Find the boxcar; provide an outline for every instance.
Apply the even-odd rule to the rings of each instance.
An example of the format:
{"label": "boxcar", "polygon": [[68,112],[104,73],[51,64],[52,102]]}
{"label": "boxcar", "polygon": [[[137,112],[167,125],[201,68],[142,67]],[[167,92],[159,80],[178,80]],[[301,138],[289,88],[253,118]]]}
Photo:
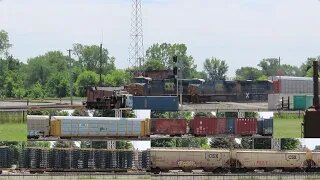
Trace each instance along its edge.
{"label": "boxcar", "polygon": [[102,117],[81,117],[59,116],[53,116],[51,120],[51,136],[55,137],[66,138],[78,138],[83,137],[87,138],[104,137],[145,137],[149,136],[149,124],[148,120],[137,118],[124,118]]}

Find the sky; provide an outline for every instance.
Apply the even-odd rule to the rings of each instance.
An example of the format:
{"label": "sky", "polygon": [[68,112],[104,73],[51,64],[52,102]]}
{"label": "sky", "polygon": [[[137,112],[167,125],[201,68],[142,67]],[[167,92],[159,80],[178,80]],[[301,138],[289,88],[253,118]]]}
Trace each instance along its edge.
{"label": "sky", "polygon": [[[188,48],[188,54],[193,56],[199,70],[203,70],[203,63],[206,58],[215,57],[225,60],[229,66],[228,76],[234,76],[234,71],[241,66],[256,66],[261,59],[271,57],[281,57],[281,62],[299,65],[309,57],[314,57],[320,55],[320,46],[317,45],[320,38],[320,0],[194,0],[142,0],[142,13],[145,50],[154,43],[185,43]],[[129,66],[128,60],[130,37],[131,0],[4,0],[0,0],[0,29],[6,30],[9,34],[11,43],[14,45],[10,52],[24,62],[29,58],[37,56],[51,50],[60,50],[66,54],[68,49],[75,43],[92,44],[98,44],[102,42],[112,56],[116,57],[116,67],[125,68]]]}

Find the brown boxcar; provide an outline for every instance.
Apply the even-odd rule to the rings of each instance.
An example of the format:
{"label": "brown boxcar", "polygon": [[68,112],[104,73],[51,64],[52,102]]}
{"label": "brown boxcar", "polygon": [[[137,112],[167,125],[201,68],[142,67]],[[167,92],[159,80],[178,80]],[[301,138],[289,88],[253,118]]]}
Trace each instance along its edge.
{"label": "brown boxcar", "polygon": [[156,119],[151,119],[151,134],[154,135],[165,135],[176,136],[180,136],[186,134],[187,128],[187,124],[185,119],[163,119],[160,118]]}
{"label": "brown boxcar", "polygon": [[226,119],[224,118],[217,118],[199,117],[195,117],[191,122],[192,134],[196,136],[203,136],[221,134],[225,134],[226,132]]}
{"label": "brown boxcar", "polygon": [[236,121],[235,130],[235,134],[238,135],[250,135],[257,134],[257,119],[253,118],[237,118]]}

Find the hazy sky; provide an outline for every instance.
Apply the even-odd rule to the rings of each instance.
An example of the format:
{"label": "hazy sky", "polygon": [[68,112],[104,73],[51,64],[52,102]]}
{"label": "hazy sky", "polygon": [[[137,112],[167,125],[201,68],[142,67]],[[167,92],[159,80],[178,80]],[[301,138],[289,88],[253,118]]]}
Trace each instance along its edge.
{"label": "hazy sky", "polygon": [[[230,67],[229,75],[232,75],[235,69],[241,66],[250,65],[255,66],[264,57],[282,57],[282,62],[298,65],[308,57],[319,55],[320,25],[320,2],[316,0],[143,0],[143,24],[145,49],[155,42],[185,43],[188,48],[188,53],[194,57],[199,69],[202,69],[202,65],[205,58],[214,56],[226,60]],[[10,39],[14,46],[11,51],[13,55],[25,62],[28,58],[42,54],[50,50],[60,50],[67,54],[66,49],[70,48],[73,43],[98,44],[103,41],[104,46],[108,48],[111,55],[116,56],[116,66],[121,67],[127,67],[130,27],[131,0],[1,0],[0,5],[0,28],[9,32]]]}

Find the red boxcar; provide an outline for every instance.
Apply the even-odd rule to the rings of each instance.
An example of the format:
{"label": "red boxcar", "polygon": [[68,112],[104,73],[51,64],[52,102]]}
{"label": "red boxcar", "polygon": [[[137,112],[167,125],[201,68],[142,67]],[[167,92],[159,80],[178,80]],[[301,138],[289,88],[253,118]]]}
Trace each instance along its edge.
{"label": "red boxcar", "polygon": [[191,122],[191,131],[193,135],[198,136],[204,136],[220,134],[225,134],[226,132],[226,119],[224,118],[217,118],[199,117],[195,117]]}
{"label": "red boxcar", "polygon": [[166,119],[159,118],[155,119],[151,119],[151,134],[154,135],[158,134],[159,135],[182,136],[181,135],[187,134],[187,123],[185,119]]}
{"label": "red boxcar", "polygon": [[238,135],[250,135],[257,134],[257,119],[253,118],[237,118],[236,121],[235,130],[235,134]]}

